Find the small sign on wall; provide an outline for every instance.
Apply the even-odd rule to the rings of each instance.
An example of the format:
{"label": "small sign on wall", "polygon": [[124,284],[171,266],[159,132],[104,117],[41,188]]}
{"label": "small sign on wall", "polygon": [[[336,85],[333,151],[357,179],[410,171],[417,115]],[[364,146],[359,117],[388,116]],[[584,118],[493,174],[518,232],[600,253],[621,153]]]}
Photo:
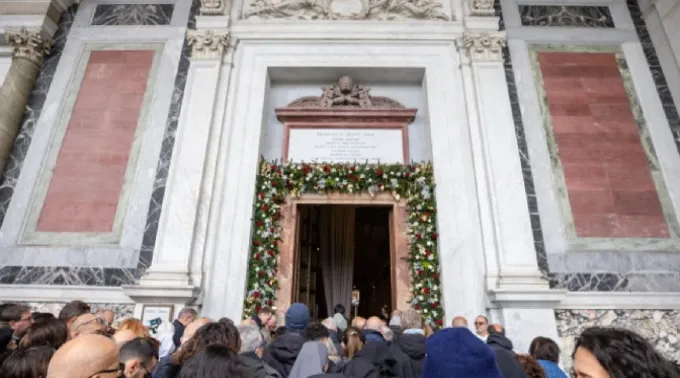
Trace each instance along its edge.
{"label": "small sign on wall", "polygon": [[171,323],[173,318],[174,305],[153,305],[149,306],[145,305],[142,311],[142,322],[145,326],[149,328],[150,332],[154,335],[156,335],[158,328],[162,323],[166,322]]}

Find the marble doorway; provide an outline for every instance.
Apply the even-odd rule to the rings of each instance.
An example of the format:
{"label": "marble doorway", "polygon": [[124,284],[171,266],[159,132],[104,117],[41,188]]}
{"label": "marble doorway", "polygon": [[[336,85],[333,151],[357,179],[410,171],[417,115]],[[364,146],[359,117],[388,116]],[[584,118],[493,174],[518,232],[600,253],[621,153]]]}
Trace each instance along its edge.
{"label": "marble doorway", "polygon": [[[390,286],[389,299],[380,304],[396,309],[404,310],[408,308],[411,295],[409,268],[408,261],[409,245],[407,233],[407,209],[405,201],[396,201],[390,194],[381,193],[372,197],[368,194],[348,194],[332,193],[327,195],[304,194],[299,198],[288,197],[281,210],[282,218],[282,237],[281,252],[277,277],[280,284],[275,305],[279,309],[284,311],[295,301],[304,301],[305,298],[300,298],[300,262],[296,258],[296,253],[300,232],[303,224],[300,220],[303,212],[309,212],[309,208],[326,205],[345,206],[353,206],[359,209],[366,209],[370,213],[372,207],[386,212],[389,249],[389,265],[387,266]],[[373,315],[373,309],[360,305],[360,309],[368,311]],[[360,268],[355,266],[355,272],[361,272]],[[327,315],[325,309],[321,315]],[[384,254],[380,259],[384,262]],[[363,281],[359,285],[366,286]]]}

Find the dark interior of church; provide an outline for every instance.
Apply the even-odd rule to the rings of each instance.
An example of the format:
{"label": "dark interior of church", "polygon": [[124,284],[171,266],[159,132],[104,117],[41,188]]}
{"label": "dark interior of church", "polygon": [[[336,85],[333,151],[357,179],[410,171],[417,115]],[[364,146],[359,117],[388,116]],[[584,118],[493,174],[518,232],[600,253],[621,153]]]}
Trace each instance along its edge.
{"label": "dark interior of church", "polygon": [[[346,315],[350,318],[357,314],[363,317],[382,314],[384,309],[389,313],[392,307],[390,257],[390,215],[391,207],[377,206],[355,207],[354,240],[353,289],[360,292],[359,306],[346,310]],[[319,262],[322,251],[319,234],[319,219],[322,213],[321,206],[300,206],[299,210],[298,249],[296,266],[297,272],[297,301],[308,303],[314,319],[323,319],[331,315],[327,310],[324,289],[323,270]]]}

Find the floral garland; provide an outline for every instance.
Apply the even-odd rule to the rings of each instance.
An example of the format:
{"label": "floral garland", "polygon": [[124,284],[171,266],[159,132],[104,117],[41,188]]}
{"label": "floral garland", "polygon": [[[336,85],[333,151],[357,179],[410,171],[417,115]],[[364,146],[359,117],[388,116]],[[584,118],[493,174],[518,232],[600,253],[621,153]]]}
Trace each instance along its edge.
{"label": "floral garland", "polygon": [[247,292],[244,308],[245,315],[255,315],[262,306],[271,306],[276,298],[276,291],[279,286],[276,276],[278,265],[279,247],[281,239],[280,210],[287,194],[298,198],[302,193],[356,193],[367,192],[372,196],[380,192],[390,192],[396,200],[406,199],[408,207],[408,233],[410,240],[410,250],[408,260],[410,267],[412,294],[411,307],[419,311],[425,320],[436,326],[442,326],[443,311],[440,301],[439,260],[437,251],[436,208],[434,193],[434,181],[432,165],[428,163],[405,165],[333,164],[280,164],[262,161],[257,182]]}

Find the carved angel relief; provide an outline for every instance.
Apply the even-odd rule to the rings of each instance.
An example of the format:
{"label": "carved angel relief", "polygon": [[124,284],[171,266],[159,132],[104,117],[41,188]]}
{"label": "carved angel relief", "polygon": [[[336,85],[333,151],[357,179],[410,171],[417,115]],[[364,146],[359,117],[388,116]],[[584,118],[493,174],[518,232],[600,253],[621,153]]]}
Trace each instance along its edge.
{"label": "carved angel relief", "polygon": [[270,19],[283,18],[297,20],[334,20],[338,19],[351,20],[396,20],[411,19],[434,20],[450,20],[449,16],[443,13],[441,0],[252,0],[243,15],[243,19]]}
{"label": "carved angel relief", "polygon": [[288,105],[288,108],[393,108],[404,108],[404,106],[396,101],[386,97],[374,97],[369,95],[370,89],[354,83],[353,79],[349,76],[343,76],[338,79],[337,85],[321,89],[324,91],[320,97],[304,97],[294,101]]}

